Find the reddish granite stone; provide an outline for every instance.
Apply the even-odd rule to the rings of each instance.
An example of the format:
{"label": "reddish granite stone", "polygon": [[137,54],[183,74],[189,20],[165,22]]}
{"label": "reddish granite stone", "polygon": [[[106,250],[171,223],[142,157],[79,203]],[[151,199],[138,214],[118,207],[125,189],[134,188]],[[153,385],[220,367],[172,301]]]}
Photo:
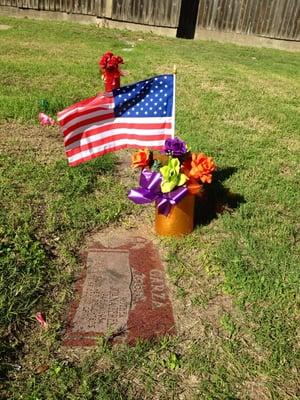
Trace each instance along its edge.
{"label": "reddish granite stone", "polygon": [[172,306],[165,283],[163,266],[160,260],[158,252],[150,241],[137,237],[129,241],[125,241],[118,247],[108,248],[97,242],[88,249],[86,256],[86,265],[83,273],[76,286],[77,300],[71,305],[67,323],[66,335],[63,344],[71,346],[80,346],[95,345],[97,336],[109,335],[115,343],[123,341],[134,344],[137,338],[149,339],[167,334],[175,334],[175,329]]}

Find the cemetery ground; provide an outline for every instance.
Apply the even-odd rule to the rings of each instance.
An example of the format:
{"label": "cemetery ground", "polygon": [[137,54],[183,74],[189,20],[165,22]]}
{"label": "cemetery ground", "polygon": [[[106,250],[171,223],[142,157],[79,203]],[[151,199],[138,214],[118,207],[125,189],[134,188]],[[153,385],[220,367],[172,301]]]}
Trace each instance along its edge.
{"label": "cemetery ground", "polygon": [[[0,23],[12,28],[0,31],[0,192],[0,244],[1,398],[18,399],[198,399],[210,400],[249,399],[296,399],[300,397],[299,364],[300,337],[299,332],[299,128],[300,54],[206,42],[170,39],[147,34],[101,29],[96,27],[54,22],[41,22],[0,17]],[[192,149],[213,156],[219,167],[218,175],[223,187],[238,195],[236,204],[227,204],[222,212],[208,218],[189,235],[181,239],[155,239],[157,247],[163,250],[167,279],[174,310],[177,335],[135,345],[111,345],[110,337],[100,338],[97,347],[90,349],[66,349],[61,343],[66,311],[72,299],[75,278],[82,268],[79,254],[87,239],[96,232],[120,226],[129,231],[144,230],[152,238],[151,227],[154,211],[152,205],[145,208],[129,203],[127,189],[136,185],[137,177],[117,163],[119,154],[112,154],[73,168],[67,166],[59,128],[42,128],[36,125],[40,99],[48,99],[50,115],[77,101],[92,96],[102,89],[97,63],[100,56],[108,49],[125,58],[129,75],[122,80],[124,84],[171,71],[175,62],[178,69],[176,107],[176,130]],[[33,316],[39,311],[45,313],[49,327],[43,330]]]}

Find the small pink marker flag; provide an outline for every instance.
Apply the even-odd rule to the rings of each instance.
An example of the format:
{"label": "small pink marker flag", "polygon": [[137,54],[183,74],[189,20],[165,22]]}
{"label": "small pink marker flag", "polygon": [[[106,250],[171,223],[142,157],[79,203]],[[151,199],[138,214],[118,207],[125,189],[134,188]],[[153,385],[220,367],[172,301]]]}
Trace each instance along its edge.
{"label": "small pink marker flag", "polygon": [[41,312],[37,312],[39,313],[36,313],[35,317],[36,319],[40,324],[43,328],[47,328],[48,325],[42,313]]}
{"label": "small pink marker flag", "polygon": [[49,125],[50,126],[54,126],[56,123],[52,118],[47,115],[43,113],[39,113],[38,119],[39,118],[40,125],[45,126]]}

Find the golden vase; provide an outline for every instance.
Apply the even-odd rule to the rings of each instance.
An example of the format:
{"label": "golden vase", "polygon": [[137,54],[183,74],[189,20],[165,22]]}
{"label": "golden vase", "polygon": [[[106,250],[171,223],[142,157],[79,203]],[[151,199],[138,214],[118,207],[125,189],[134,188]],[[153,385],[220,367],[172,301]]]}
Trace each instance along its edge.
{"label": "golden vase", "polygon": [[194,227],[194,218],[195,196],[188,193],[178,204],[172,206],[171,210],[167,216],[160,214],[156,207],[155,224],[155,231],[158,235],[165,236],[175,236],[175,237],[188,234],[192,232]]}

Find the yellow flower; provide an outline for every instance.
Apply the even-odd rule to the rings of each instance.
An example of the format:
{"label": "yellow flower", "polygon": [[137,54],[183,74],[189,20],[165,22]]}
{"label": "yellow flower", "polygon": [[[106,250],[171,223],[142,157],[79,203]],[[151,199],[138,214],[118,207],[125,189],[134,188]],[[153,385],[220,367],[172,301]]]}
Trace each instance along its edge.
{"label": "yellow flower", "polygon": [[171,191],[178,186],[181,186],[186,182],[187,178],[184,174],[180,173],[180,163],[178,159],[176,158],[171,158],[166,166],[160,168],[160,172],[162,175],[163,179],[161,185],[161,189],[162,193],[167,193]]}

